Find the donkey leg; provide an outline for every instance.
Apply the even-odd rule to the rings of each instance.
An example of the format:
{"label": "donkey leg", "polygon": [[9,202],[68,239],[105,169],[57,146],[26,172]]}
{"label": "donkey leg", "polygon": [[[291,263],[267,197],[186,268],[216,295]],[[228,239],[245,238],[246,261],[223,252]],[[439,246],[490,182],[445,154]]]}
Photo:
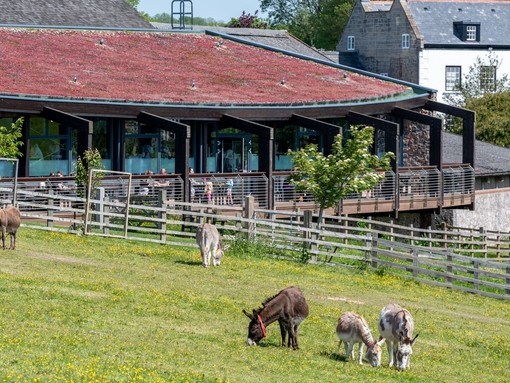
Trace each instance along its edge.
{"label": "donkey leg", "polygon": [[290,330],[290,335],[292,339],[292,346],[294,350],[299,349],[297,334],[298,325],[295,325],[291,324],[290,326],[291,332]]}
{"label": "donkey leg", "polygon": [[11,235],[11,242],[10,240],[11,246],[9,247],[13,250],[15,250],[16,246],[17,232],[12,232]]}
{"label": "donkey leg", "polygon": [[363,351],[363,344],[364,343],[360,342],[358,344],[358,364],[360,365],[364,364],[362,363]]}
{"label": "donkey leg", "polygon": [[[281,333],[281,346],[284,347],[285,347],[286,344],[287,332],[285,325],[282,321],[279,321],[279,325]],[[289,341],[290,343],[290,339],[289,337]],[[287,346],[288,347],[289,347],[288,343]]]}
{"label": "donkey leg", "polygon": [[5,248],[5,240],[6,232],[6,228],[2,226],[2,231],[1,235],[2,239],[2,244],[4,250]]}

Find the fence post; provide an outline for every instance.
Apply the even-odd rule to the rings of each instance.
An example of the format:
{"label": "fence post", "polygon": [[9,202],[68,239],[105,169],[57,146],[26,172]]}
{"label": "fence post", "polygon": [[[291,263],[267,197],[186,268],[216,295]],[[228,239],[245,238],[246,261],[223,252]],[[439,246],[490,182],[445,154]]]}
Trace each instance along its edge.
{"label": "fence post", "polygon": [[443,245],[444,248],[448,248],[448,242],[447,244],[448,239],[447,226],[446,222],[442,222],[443,240],[444,240]]}
{"label": "fence post", "polygon": [[253,238],[254,232],[253,234],[254,228],[253,220],[254,210],[254,197],[250,195],[245,197],[245,201],[243,213],[244,213],[244,217],[242,217],[248,220],[245,223],[246,239],[248,240],[252,240]]}
{"label": "fence post", "polygon": [[106,236],[110,234],[109,228],[110,220],[110,215],[109,217],[110,211],[110,206],[109,204],[110,200],[108,196],[104,196],[104,202],[102,212],[102,221],[104,225],[103,228],[103,232]]}
{"label": "fence post", "polygon": [[419,252],[417,248],[413,248],[412,251],[413,263],[412,272],[413,278],[416,278],[418,276],[419,262]]}
{"label": "fence post", "polygon": [[104,210],[105,206],[104,202],[106,194],[105,189],[104,187],[100,187],[98,188],[99,194],[99,202],[97,205],[97,211],[99,227],[99,230],[104,230]]}
{"label": "fence post", "polygon": [[54,224],[54,220],[52,219],[54,212],[53,208],[54,206],[54,191],[50,189],[48,192],[48,198],[47,223],[47,227],[49,228],[53,228]]}
{"label": "fence post", "polygon": [[474,268],[473,275],[474,281],[473,286],[474,284],[474,289],[478,291],[479,289],[479,262],[476,258],[473,263]]}
{"label": "fence post", "polygon": [[447,283],[451,286],[452,285],[453,277],[453,265],[452,267],[453,261],[453,257],[451,249],[449,249],[448,248],[446,257],[447,259],[447,275],[446,279]]}
{"label": "fence post", "polygon": [[483,227],[481,227],[479,228],[480,232],[480,236],[481,242],[483,247],[484,257],[487,258],[488,254],[487,235],[486,232]]}
{"label": "fence post", "polygon": [[161,209],[158,212],[158,217],[161,221],[157,223],[158,230],[161,230],[160,235],[160,241],[164,244],[166,241],[166,220],[167,216],[166,212],[167,206],[167,191],[164,189],[158,191],[158,202],[157,206]]}
{"label": "fence post", "polygon": [[510,296],[510,265],[506,267],[506,287],[505,294],[508,296]]}
{"label": "fence post", "polygon": [[378,265],[378,234],[379,233],[375,232],[371,234],[371,243],[370,258],[371,266],[376,269],[377,269]]}
{"label": "fence post", "polygon": [[311,229],[313,225],[313,211],[309,210],[305,210],[303,213],[303,231],[304,229],[303,238],[303,244],[302,249],[304,256],[308,250],[312,253],[311,263],[317,263],[317,259],[316,246],[315,242],[317,241],[312,241],[312,236]]}

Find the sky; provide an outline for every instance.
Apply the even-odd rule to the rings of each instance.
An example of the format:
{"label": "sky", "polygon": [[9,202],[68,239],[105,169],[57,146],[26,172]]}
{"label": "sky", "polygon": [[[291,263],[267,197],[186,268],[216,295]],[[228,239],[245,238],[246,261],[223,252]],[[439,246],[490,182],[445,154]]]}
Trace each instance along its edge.
{"label": "sky", "polygon": [[[241,15],[243,11],[252,15],[259,9],[259,16],[263,16],[260,12],[260,0],[192,0],[194,17],[212,18],[218,21],[228,22],[232,18],[237,18]],[[172,10],[172,0],[140,0],[137,10],[146,12],[151,16],[160,13],[166,13],[171,14]],[[174,12],[178,12],[180,5],[180,1],[174,2]],[[190,3],[185,0],[184,5],[189,7]]]}

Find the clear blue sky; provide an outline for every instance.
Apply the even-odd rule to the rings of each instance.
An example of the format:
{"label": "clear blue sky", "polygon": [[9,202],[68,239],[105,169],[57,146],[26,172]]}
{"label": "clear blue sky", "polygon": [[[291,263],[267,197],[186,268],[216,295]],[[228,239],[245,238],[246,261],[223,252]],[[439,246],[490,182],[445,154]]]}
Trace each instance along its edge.
{"label": "clear blue sky", "polygon": [[[212,18],[218,21],[228,22],[232,18],[239,17],[244,11],[253,15],[256,10],[259,9],[259,16],[263,16],[260,12],[260,0],[192,0],[194,17]],[[160,13],[166,13],[171,14],[172,0],[140,0],[138,10],[146,12],[151,16]],[[174,2],[174,12],[179,10],[180,1]],[[189,2],[185,1],[184,5],[189,6]]]}

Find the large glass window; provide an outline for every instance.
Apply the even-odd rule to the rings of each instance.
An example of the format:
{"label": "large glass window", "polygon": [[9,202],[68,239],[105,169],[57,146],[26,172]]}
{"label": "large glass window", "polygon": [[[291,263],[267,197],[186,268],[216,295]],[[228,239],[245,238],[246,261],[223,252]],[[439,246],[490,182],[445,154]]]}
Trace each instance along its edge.
{"label": "large glass window", "polygon": [[127,120],[125,123],[125,170],[134,174],[143,174],[148,171],[155,173],[159,173],[160,169],[159,152],[159,129],[141,124],[133,120]]}
{"label": "large glass window", "polygon": [[34,176],[50,176],[55,174],[60,171],[63,175],[69,175],[71,171],[72,148],[71,143],[69,129],[54,121],[47,120],[40,117],[30,117],[29,122],[29,151],[30,155],[29,164],[29,175]]}
{"label": "large glass window", "polygon": [[461,66],[446,66],[445,75],[445,90],[448,91],[454,91],[459,90],[461,83]]}
{"label": "large glass window", "polygon": [[93,147],[98,150],[101,156],[103,167],[108,170],[112,170],[112,130],[108,128],[108,120],[97,120],[93,122]]}

